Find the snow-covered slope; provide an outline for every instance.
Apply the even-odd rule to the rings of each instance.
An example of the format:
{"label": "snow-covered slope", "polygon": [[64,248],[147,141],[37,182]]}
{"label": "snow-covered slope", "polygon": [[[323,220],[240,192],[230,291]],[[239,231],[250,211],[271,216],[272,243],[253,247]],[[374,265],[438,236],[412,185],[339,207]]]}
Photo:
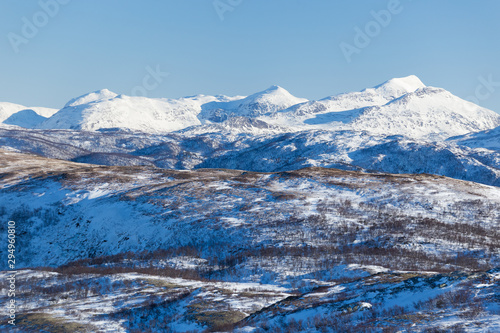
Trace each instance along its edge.
{"label": "snow-covered slope", "polygon": [[318,128],[332,130],[346,130],[367,131],[375,134],[402,135],[412,138],[422,138],[427,137],[443,139],[449,137],[493,128],[500,125],[500,115],[490,110],[478,106],[453,95],[444,89],[427,87],[415,76],[410,76],[405,78],[392,79],[378,86],[355,93],[342,94],[317,101],[300,104],[278,113],[262,118],[269,123],[298,128]]}
{"label": "snow-covered slope", "polygon": [[24,109],[26,109],[26,107],[17,104],[5,102],[1,102],[0,105],[0,122],[2,122],[14,114]]}
{"label": "snow-covered slope", "polygon": [[[234,332],[375,332],[403,330],[409,332],[498,332],[499,327],[500,235],[500,189],[438,176],[377,174],[317,168],[275,173],[262,173],[215,169],[187,171],[164,170],[151,167],[107,167],[48,159],[36,156],[0,151],[0,220],[16,222],[16,329],[20,332],[134,332],[180,332],[193,331]],[[7,305],[8,270],[0,273],[0,302]],[[7,223],[0,223],[0,232],[7,235]],[[0,325],[0,331],[11,331],[4,320]],[[0,315],[7,316],[8,307],[0,307]],[[0,270],[7,269],[5,260]],[[0,252],[7,255],[6,246]]]}
{"label": "snow-covered slope", "polygon": [[254,94],[242,99],[228,102],[214,102],[204,105],[200,118],[216,122],[221,122],[233,117],[245,116],[250,117],[257,117],[264,114],[280,111],[297,104],[306,102],[307,100],[302,98],[298,98],[290,94],[288,91],[281,87],[277,86],[271,86],[271,87],[263,91]]}
{"label": "snow-covered slope", "polygon": [[368,88],[358,92],[350,92],[328,97],[317,101],[312,101],[293,106],[290,110],[286,110],[282,113],[295,117],[299,117],[311,114],[326,112],[338,112],[351,110],[369,106],[382,105],[405,94],[413,92],[425,86],[418,77],[412,75],[404,78],[394,78],[372,88]]}
{"label": "snow-covered slope", "polygon": [[493,129],[474,133],[470,133],[462,136],[454,137],[450,138],[449,141],[458,143],[456,144],[467,146],[473,148],[483,148],[492,150],[496,150],[500,151],[500,127],[498,127]]}
{"label": "snow-covered slope", "polygon": [[191,126],[200,125],[201,123],[197,116],[201,110],[201,105],[215,101],[232,100],[224,96],[207,96],[201,95],[178,99],[161,99],[118,95],[105,89],[75,98],[67,103],[64,108],[38,126],[43,129],[74,129],[95,131],[100,129],[121,128],[151,133],[176,131]]}
{"label": "snow-covered slope", "polygon": [[382,106],[369,107],[362,110],[359,117],[352,122],[353,127],[359,129],[381,134],[396,135],[403,135],[416,138],[432,135],[444,138],[492,128],[500,125],[500,115],[490,110],[478,106],[455,96],[443,89],[430,87],[426,87],[398,98]]}
{"label": "snow-covered slope", "polygon": [[100,102],[111,100],[119,96],[117,94],[106,89],[101,90],[95,91],[75,98],[68,101],[64,107],[74,107],[83,105],[91,103],[95,103]]}
{"label": "snow-covered slope", "polygon": [[14,125],[26,128],[33,128],[48,118],[39,114],[31,109],[27,109],[16,112],[2,122],[5,124],[10,125]]}
{"label": "snow-covered slope", "polygon": [[[411,76],[391,79],[377,86],[359,91],[332,96],[316,101],[308,101],[294,96],[280,86],[274,86],[246,97],[207,96],[201,95],[176,99],[161,99],[120,95],[105,89],[90,93],[71,100],[64,107],[50,118],[42,122],[30,112],[13,118],[7,123],[28,127],[35,127],[43,129],[72,129],[92,131],[115,128],[152,133],[164,133],[188,129],[194,133],[208,133],[219,129],[213,123],[223,124],[219,130],[232,128],[235,132],[252,134],[294,132],[312,129],[366,131],[375,134],[404,135],[411,138],[421,138],[444,139],[451,136],[463,135],[470,132],[488,130],[500,125],[500,115],[455,96],[443,89],[425,86],[417,76]],[[14,111],[5,111],[5,121]],[[261,129],[266,122],[266,130]]]}
{"label": "snow-covered slope", "polygon": [[[402,136],[390,136],[374,135],[367,132],[311,130],[296,133],[274,132],[280,129],[255,119],[235,117],[223,123],[194,127],[187,131],[157,135],[143,133],[116,131],[100,131],[96,132],[57,130],[0,129],[0,147],[11,150],[37,154],[43,156],[86,163],[127,166],[140,165],[150,165],[170,169],[222,168],[264,172],[296,170],[304,167],[317,166],[350,170],[368,170],[395,173],[429,173],[491,185],[500,186],[500,152],[481,149],[474,149],[448,141],[434,142],[408,139]],[[201,127],[208,132],[196,133]],[[247,130],[252,132],[242,134],[241,130]]]}
{"label": "snow-covered slope", "polygon": [[[322,233],[321,228],[339,228],[338,223],[348,216],[355,220],[372,217],[362,223],[384,227],[383,213],[388,215],[384,218],[405,216],[417,224],[425,217],[441,220],[454,224],[468,224],[475,221],[475,214],[482,214],[485,205],[491,204],[490,212],[481,218],[483,227],[494,230],[498,223],[500,201],[499,188],[431,175],[407,175],[373,174],[316,167],[279,173],[260,173],[221,169],[204,169],[189,171],[164,170],[152,167],[107,167],[50,159],[0,150],[0,216],[19,221],[18,233],[27,232],[23,239],[26,243],[19,267],[63,264],[73,260],[92,257],[92,253],[105,255],[193,244],[201,247],[210,244],[210,237],[237,248],[243,245],[253,249],[257,243],[272,244],[283,242],[289,246],[300,244],[301,238],[296,229],[271,223],[285,218],[287,223],[314,224],[314,220],[299,220],[322,213],[332,223],[318,224],[318,228],[303,228],[309,233]],[[307,237],[305,241],[314,246],[329,245],[329,240],[323,237]],[[457,254],[449,245],[437,243],[434,250],[453,256]],[[212,253],[232,252],[229,246],[205,248]],[[407,240],[415,245],[422,244],[422,240],[406,233]],[[362,229],[355,229],[361,239],[368,236]],[[402,248],[417,249],[401,241],[398,246]],[[470,249],[463,243],[456,245],[466,252]],[[369,203],[383,206],[385,210],[374,209]],[[289,235],[277,233],[282,228]],[[492,257],[500,254],[490,249]],[[484,244],[494,244],[483,238]],[[261,208],[251,210],[247,205]],[[348,240],[335,239],[341,243]],[[446,212],[456,210],[453,215]]]}
{"label": "snow-covered slope", "polygon": [[31,128],[40,122],[51,116],[59,110],[50,108],[40,107],[28,107],[21,105],[12,103],[4,102],[0,102],[0,122],[9,125],[15,125],[27,128]]}

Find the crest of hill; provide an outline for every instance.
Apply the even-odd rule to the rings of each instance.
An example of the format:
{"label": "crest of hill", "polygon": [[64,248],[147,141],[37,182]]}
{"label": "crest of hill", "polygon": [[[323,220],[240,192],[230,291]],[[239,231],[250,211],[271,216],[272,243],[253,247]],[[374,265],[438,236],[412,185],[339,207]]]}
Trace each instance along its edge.
{"label": "crest of hill", "polygon": [[493,128],[500,125],[500,115],[494,112],[464,100],[443,89],[425,86],[416,76],[412,75],[407,77],[392,79],[374,87],[365,89],[359,92],[347,93],[293,106],[266,120],[277,125],[299,128],[315,128],[329,130],[346,130],[367,131],[375,134],[402,135],[414,138],[430,137],[435,138],[444,138]]}
{"label": "crest of hill", "polygon": [[200,95],[177,99],[166,99],[119,95],[106,89],[102,89],[76,98],[68,102],[65,107],[37,127],[43,129],[71,129],[95,131],[103,129],[116,128],[153,133],[170,132],[202,124],[197,116],[201,110],[201,105],[211,102],[230,100],[230,98],[223,96],[210,96]]}
{"label": "crest of hill", "polygon": [[[426,86],[418,77],[412,75],[405,77],[391,79],[379,85],[356,92],[345,93],[315,101],[311,101],[296,97],[280,86],[274,86],[246,97],[208,96],[202,95],[173,99],[140,97],[120,95],[106,89],[100,90],[72,99],[59,111],[46,120],[30,112],[25,112],[9,120],[10,123],[29,128],[52,129],[98,130],[116,128],[149,133],[164,133],[182,130],[198,126],[198,131],[212,130],[216,128],[199,126],[226,122],[233,118],[241,119],[230,124],[232,129],[253,132],[256,123],[241,121],[242,117],[255,119],[267,123],[266,132],[301,131],[310,129],[367,131],[374,134],[401,135],[413,138],[443,138],[492,129],[500,125],[500,115],[490,110],[478,106],[455,96],[443,89]],[[14,111],[8,111],[2,121],[13,115]]]}
{"label": "crest of hill", "polygon": [[441,88],[425,87],[404,95],[384,105],[365,108],[352,123],[354,128],[365,130],[380,134],[397,135],[404,135],[415,138],[430,136],[445,138],[493,128],[500,125],[500,115],[494,112],[462,99]]}
{"label": "crest of hill", "polygon": [[102,89],[100,90],[89,93],[83,95],[75,98],[69,101],[64,107],[70,107],[104,101],[111,100],[119,95],[107,89]]}
{"label": "crest of hill", "polygon": [[295,97],[285,89],[276,85],[274,85],[265,90],[241,99],[227,102],[216,102],[207,104],[203,106],[200,116],[201,119],[216,122],[221,122],[233,117],[257,117],[265,114],[277,112],[288,108],[294,105],[307,102],[307,99]]}
{"label": "crest of hill", "polygon": [[56,113],[59,110],[55,109],[42,107],[27,107],[22,105],[6,102],[0,102],[0,122],[9,125],[15,125],[27,128],[30,128]]}

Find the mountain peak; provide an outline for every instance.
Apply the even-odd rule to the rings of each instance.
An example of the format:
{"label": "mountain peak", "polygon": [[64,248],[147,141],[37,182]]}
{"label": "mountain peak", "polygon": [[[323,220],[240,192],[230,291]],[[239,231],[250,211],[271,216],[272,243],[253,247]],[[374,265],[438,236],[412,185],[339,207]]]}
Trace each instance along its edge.
{"label": "mountain peak", "polygon": [[271,86],[267,89],[264,91],[286,91],[286,89],[285,89],[280,86],[276,85],[273,85]]}
{"label": "mountain peak", "polygon": [[400,91],[413,92],[421,88],[425,88],[426,86],[418,77],[414,75],[398,78],[394,78],[374,87],[374,88],[378,90],[393,91]]}
{"label": "mountain peak", "polygon": [[199,118],[209,120],[215,122],[221,122],[235,116],[252,117],[257,117],[264,114],[277,112],[288,108],[297,104],[307,102],[307,99],[299,98],[294,96],[285,89],[276,85],[271,85],[268,89],[261,91],[240,99],[224,102],[209,103],[203,106]]}
{"label": "mountain peak", "polygon": [[276,85],[273,85],[268,88],[262,91],[252,94],[254,95],[249,95],[252,96],[273,95],[283,95],[292,96],[288,91],[280,86]]}
{"label": "mountain peak", "polygon": [[66,107],[71,107],[84,104],[112,99],[118,96],[119,95],[107,89],[102,89],[89,93],[88,93],[73,99],[68,102],[65,106]]}
{"label": "mountain peak", "polygon": [[294,96],[289,92],[285,89],[277,85],[273,85],[265,90],[251,95],[246,98],[242,100],[242,104],[265,103],[273,104],[278,108],[286,108],[293,105],[307,101],[307,99],[299,98]]}
{"label": "mountain peak", "polygon": [[269,98],[273,99],[278,98],[283,99],[292,100],[295,102],[299,102],[307,101],[306,99],[300,98],[294,96],[288,91],[284,88],[280,86],[276,85],[273,85],[268,88],[262,91],[255,93],[251,95],[246,98],[248,100],[262,99],[263,98],[267,99]]}

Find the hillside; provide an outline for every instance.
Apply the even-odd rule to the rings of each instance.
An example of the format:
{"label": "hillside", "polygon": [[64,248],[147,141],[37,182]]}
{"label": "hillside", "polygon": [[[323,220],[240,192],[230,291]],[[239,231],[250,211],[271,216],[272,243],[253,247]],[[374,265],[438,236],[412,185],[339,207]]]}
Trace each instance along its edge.
{"label": "hillside", "polygon": [[159,99],[118,95],[105,89],[81,96],[67,103],[64,107],[51,117],[36,127],[43,129],[70,129],[96,131],[102,129],[108,129],[119,128],[150,133],[165,132],[170,132],[201,124],[197,116],[201,109],[201,105],[211,102],[231,99],[223,96],[217,97],[200,95],[176,100],[170,99]]}
{"label": "hillside", "polygon": [[500,125],[499,127],[489,130],[471,133],[466,134],[466,135],[449,138],[448,141],[457,143],[457,144],[465,146],[472,148],[481,148],[498,151],[500,150]]}
{"label": "hillside", "polygon": [[418,77],[413,75],[403,78],[394,78],[372,88],[368,88],[358,92],[350,92],[327,97],[321,100],[298,104],[283,112],[283,114],[296,117],[300,117],[324,112],[339,112],[359,109],[365,107],[383,105],[406,94],[413,92],[425,86]]}
{"label": "hillside", "polygon": [[147,167],[108,167],[62,161],[9,152],[0,152],[0,214],[4,220],[16,220],[19,238],[18,273],[20,311],[17,329],[39,330],[48,325],[71,331],[109,329],[118,332],[133,330],[154,331],[171,329],[225,331],[291,327],[293,331],[340,327],[364,331],[397,328],[458,330],[468,328],[494,331],[498,328],[498,289],[500,196],[498,188],[429,175],[405,175],[375,174],[318,168],[276,173],[258,173],[229,170],[172,171]]}
{"label": "hillside", "polygon": [[222,122],[233,117],[257,117],[265,114],[278,112],[294,105],[306,102],[308,101],[302,98],[298,98],[292,95],[282,87],[276,86],[273,86],[261,92],[256,93],[245,98],[227,102],[214,102],[203,105],[200,118],[215,122]]}
{"label": "hillside", "polygon": [[[0,102],[0,221],[0,230],[7,244],[7,221],[15,221],[16,328],[0,322],[0,331],[25,332],[230,332],[245,333],[284,332],[500,332],[500,145],[500,115],[454,96],[444,89],[427,86],[415,76],[392,79],[374,87],[311,101],[296,97],[278,85],[248,96],[199,95],[175,99],[123,96],[105,89],[75,97],[59,111]],[[5,261],[0,268],[0,302],[8,303],[9,272]],[[7,246],[0,253],[7,258]],[[7,316],[6,306],[0,312]]]}
{"label": "hillside", "polygon": [[23,127],[27,128],[31,128],[43,121],[57,112],[58,110],[49,108],[41,107],[31,107],[31,108],[21,105],[12,103],[4,102],[0,102],[0,122],[9,125],[14,125]]}
{"label": "hillside", "polygon": [[500,124],[500,115],[490,110],[478,106],[453,95],[444,89],[427,87],[415,76],[390,80],[378,86],[355,93],[347,93],[317,101],[305,103],[295,106],[271,116],[262,118],[269,123],[308,129],[368,131],[373,134],[400,135],[415,139],[426,138],[441,139],[494,128]]}
{"label": "hillside", "polygon": [[500,153],[479,148],[472,148],[449,141],[437,141],[413,140],[400,136],[372,135],[366,132],[344,131],[322,131],[312,130],[295,133],[286,133],[271,125],[247,118],[234,118],[224,124],[235,122],[239,128],[247,128],[253,134],[238,132],[233,128],[218,124],[208,126],[213,130],[198,132],[199,126],[187,131],[162,135],[117,131],[87,132],[83,131],[47,130],[0,129],[0,147],[27,153],[33,153],[48,157],[93,164],[124,166],[147,165],[170,169],[187,170],[202,168],[220,168],[264,172],[289,171],[311,166],[392,173],[429,173],[491,185],[500,186]]}

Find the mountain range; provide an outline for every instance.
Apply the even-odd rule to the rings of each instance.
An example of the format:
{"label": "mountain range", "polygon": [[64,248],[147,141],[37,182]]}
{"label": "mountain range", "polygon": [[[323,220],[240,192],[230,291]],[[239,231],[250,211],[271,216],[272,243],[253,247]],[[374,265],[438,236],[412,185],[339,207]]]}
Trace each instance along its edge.
{"label": "mountain range", "polygon": [[295,97],[282,87],[274,86],[246,97],[208,96],[200,95],[176,99],[152,98],[119,95],[106,89],[93,92],[73,99],[58,111],[41,108],[27,108],[7,103],[0,104],[0,119],[4,124],[36,129],[65,129],[94,131],[110,129],[117,129],[159,134],[189,129],[198,126],[197,132],[213,131],[214,125],[238,127],[240,131],[253,133],[262,127],[273,133],[286,133],[317,129],[332,131],[344,130],[366,131],[372,134],[401,135],[411,138],[427,138],[442,139],[490,129],[500,126],[500,115],[462,99],[441,88],[428,87],[414,75],[408,77],[392,79],[380,85],[357,92],[340,94],[315,101]]}
{"label": "mountain range", "polygon": [[[104,89],[72,99],[60,110],[0,103],[0,221],[0,234],[15,236],[15,250],[9,245],[8,253],[16,259],[15,271],[7,267],[7,259],[0,270],[0,289],[7,291],[13,271],[16,279],[16,332],[392,332],[500,332],[499,289],[500,267],[500,115],[462,99],[441,88],[425,86],[416,76],[392,79],[374,87],[312,101],[294,96],[278,85],[248,96],[199,95],[175,99],[123,96]],[[6,291],[0,294],[2,304],[11,302]],[[0,308],[0,315],[9,316],[8,307]],[[3,321],[0,330],[13,330]],[[6,245],[0,251],[7,258]]]}
{"label": "mountain range", "polygon": [[222,168],[264,172],[288,171],[313,166],[392,173],[429,173],[496,186],[500,186],[500,115],[461,99],[442,89],[425,86],[415,75],[403,78],[392,79],[380,85],[357,92],[341,94],[316,101],[309,101],[295,97],[281,87],[275,86],[247,97],[208,96],[200,95],[176,99],[159,99],[118,95],[108,90],[103,90],[81,96],[70,101],[60,110],[34,108],[29,109],[4,103],[4,124],[0,126],[0,148],[71,161],[104,165],[150,165],[162,168],[185,170],[201,168]]}

